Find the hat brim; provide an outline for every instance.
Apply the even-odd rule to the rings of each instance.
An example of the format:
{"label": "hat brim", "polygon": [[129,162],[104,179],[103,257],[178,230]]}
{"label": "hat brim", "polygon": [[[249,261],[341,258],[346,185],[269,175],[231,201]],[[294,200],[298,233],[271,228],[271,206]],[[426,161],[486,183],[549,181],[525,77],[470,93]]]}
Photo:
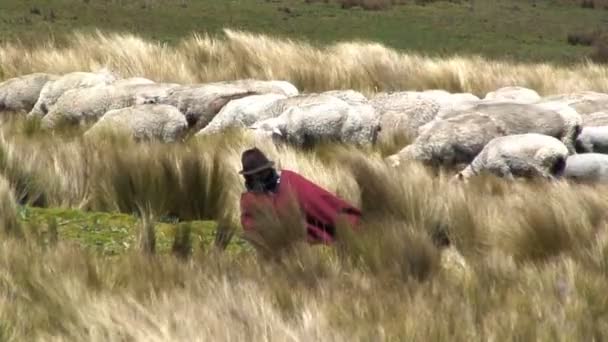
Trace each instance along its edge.
{"label": "hat brim", "polygon": [[266,164],[257,168],[250,170],[243,170],[239,171],[239,174],[245,175],[249,175],[257,173],[273,167],[275,162],[271,161]]}

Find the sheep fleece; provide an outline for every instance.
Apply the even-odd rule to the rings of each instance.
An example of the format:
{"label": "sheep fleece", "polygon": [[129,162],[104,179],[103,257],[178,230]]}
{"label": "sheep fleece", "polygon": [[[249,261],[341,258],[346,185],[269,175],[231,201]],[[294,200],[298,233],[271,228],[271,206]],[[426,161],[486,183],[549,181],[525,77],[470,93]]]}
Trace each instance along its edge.
{"label": "sheep fleece", "polygon": [[388,158],[395,167],[403,160],[415,160],[435,166],[442,166],[453,167],[463,163],[468,164],[472,161],[488,142],[497,137],[506,135],[506,130],[500,122],[487,115],[480,113],[467,113],[447,119],[435,121],[419,136],[415,139],[413,143],[407,146],[397,154]]}
{"label": "sheep fleece", "polygon": [[179,140],[185,133],[188,127],[186,119],[177,108],[169,105],[146,104],[115,110],[109,111],[92,127],[87,132],[89,135],[109,130],[128,133],[137,141],[144,140],[160,140],[164,142],[174,142]]}
{"label": "sheep fleece", "polygon": [[88,87],[105,84],[110,84],[116,80],[116,76],[115,76],[109,72],[104,71],[95,73],[87,72],[75,72],[64,75],[56,80],[47,82],[41,91],[39,98],[34,107],[27,116],[29,117],[44,117],[62,94],[71,89],[83,87]]}
{"label": "sheep fleece", "polygon": [[19,112],[27,112],[31,111],[37,101],[38,101],[41,91],[47,82],[52,81],[58,78],[58,76],[44,73],[35,73],[33,74],[27,75],[10,79],[0,83],[0,111],[5,110]]}
{"label": "sheep fleece", "polygon": [[564,173],[564,178],[577,182],[608,182],[608,155],[595,153],[586,153],[584,154],[580,154],[569,156],[566,162],[566,167]]}
{"label": "sheep fleece", "polygon": [[562,171],[568,156],[568,151],[565,145],[556,138],[545,135],[531,133],[533,134],[510,135],[496,138],[490,141],[468,167],[460,173],[465,178],[476,175],[483,171],[488,171],[496,175],[508,178],[540,176],[544,178],[551,178],[558,175],[554,173]]}

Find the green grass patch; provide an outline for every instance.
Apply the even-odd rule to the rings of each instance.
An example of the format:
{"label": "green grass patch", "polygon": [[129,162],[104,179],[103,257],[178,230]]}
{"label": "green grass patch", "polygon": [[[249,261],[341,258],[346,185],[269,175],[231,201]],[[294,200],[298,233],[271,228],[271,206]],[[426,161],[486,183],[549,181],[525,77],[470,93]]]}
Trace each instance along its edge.
{"label": "green grass patch", "polygon": [[[117,213],[95,212],[89,212],[72,209],[20,207],[19,212],[19,217],[26,228],[36,235],[45,244],[52,243],[54,237],[53,226],[56,227],[57,234],[56,238],[60,241],[78,244],[83,247],[92,249],[105,255],[117,255],[136,247],[136,237],[139,220],[136,216]],[[180,225],[190,225],[193,250],[213,247],[217,225],[215,221],[201,221],[179,222],[173,220],[165,219],[156,223],[157,252],[162,253],[170,253],[176,232]],[[245,241],[235,235],[227,248],[228,252],[239,252],[248,248]]]}

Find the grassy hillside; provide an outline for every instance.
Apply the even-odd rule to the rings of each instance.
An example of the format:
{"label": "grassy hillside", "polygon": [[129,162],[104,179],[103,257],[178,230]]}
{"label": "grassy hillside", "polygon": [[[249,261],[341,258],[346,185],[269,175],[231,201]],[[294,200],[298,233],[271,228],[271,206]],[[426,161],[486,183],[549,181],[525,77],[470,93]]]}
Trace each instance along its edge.
{"label": "grassy hillside", "polygon": [[307,39],[316,44],[333,42],[337,40],[373,40],[395,48],[433,54],[472,53],[497,58],[513,58],[520,60],[567,62],[579,59],[588,53],[589,48],[569,46],[566,41],[567,34],[606,26],[607,11],[602,8],[584,9],[575,1],[552,1],[492,0],[476,1],[472,11],[468,1],[457,3],[438,1],[422,6],[412,0],[381,11],[366,11],[359,8],[343,9],[336,2],[293,0],[185,0],[167,1],[145,0],[2,0],[0,4],[0,41],[18,39],[33,44],[52,35],[61,40],[62,35],[76,29],[92,30],[129,31],[166,42],[175,42],[192,32],[218,33],[225,27],[288,37]]}

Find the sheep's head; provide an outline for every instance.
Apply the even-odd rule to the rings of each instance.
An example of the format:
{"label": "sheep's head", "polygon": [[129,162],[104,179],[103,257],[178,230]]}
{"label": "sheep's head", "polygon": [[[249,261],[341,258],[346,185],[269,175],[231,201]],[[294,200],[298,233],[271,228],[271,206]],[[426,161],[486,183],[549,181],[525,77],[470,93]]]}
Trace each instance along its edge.
{"label": "sheep's head", "polygon": [[248,128],[258,137],[271,139],[276,142],[285,140],[284,125],[283,120],[276,118],[270,118],[272,119],[263,120],[255,123]]}

